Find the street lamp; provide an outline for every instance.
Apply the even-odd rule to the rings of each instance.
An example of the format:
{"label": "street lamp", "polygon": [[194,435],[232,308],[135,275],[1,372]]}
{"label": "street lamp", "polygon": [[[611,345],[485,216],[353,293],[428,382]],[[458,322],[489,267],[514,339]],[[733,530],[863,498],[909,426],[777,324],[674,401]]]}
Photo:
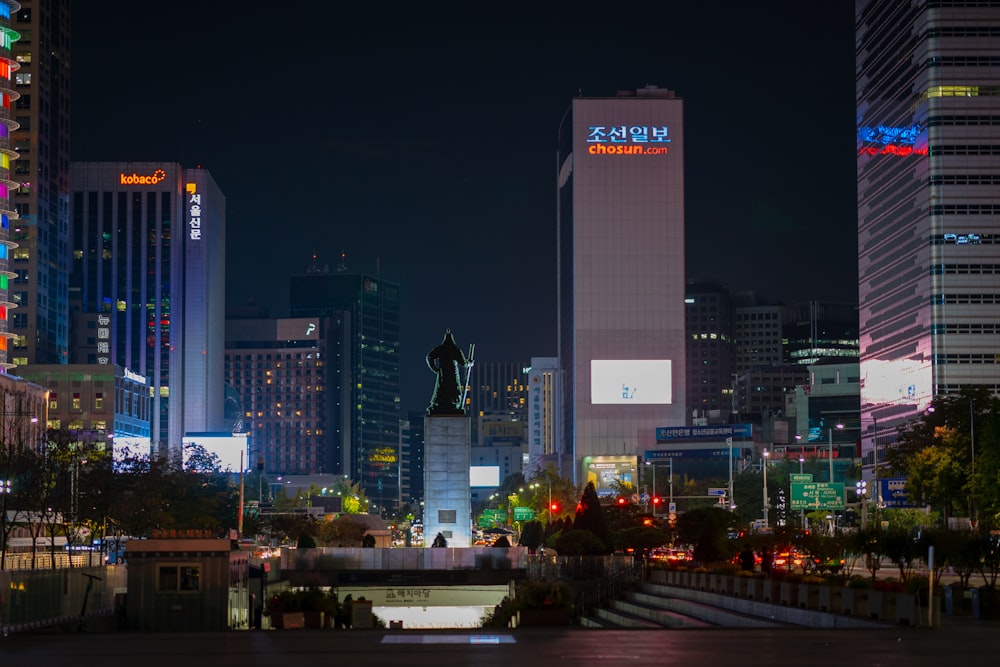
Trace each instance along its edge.
{"label": "street lamp", "polygon": [[[806,524],[805,509],[800,510],[801,514],[801,527],[803,531],[806,530]],[[804,455],[800,451],[799,457],[799,461],[800,475],[804,474],[803,473]],[[801,436],[796,435],[796,439]]]}
{"label": "street lamp", "polygon": [[829,430],[829,482],[832,484],[834,480],[833,455],[833,432],[834,428],[841,430],[844,428],[844,424],[838,422],[835,426],[831,426]]}
{"label": "street lamp", "polygon": [[862,529],[866,528],[867,520],[867,482],[863,480],[856,481],[856,494],[862,503]]}
{"label": "street lamp", "polygon": [[4,569],[6,558],[6,529],[7,495],[12,492],[12,481],[8,479],[6,480],[0,480],[0,500],[3,500],[0,504],[0,569]]}
{"label": "street lamp", "polygon": [[768,519],[769,501],[767,489],[767,466],[769,453],[766,447],[763,451],[762,465],[763,475],[763,527],[766,531],[768,528]]}

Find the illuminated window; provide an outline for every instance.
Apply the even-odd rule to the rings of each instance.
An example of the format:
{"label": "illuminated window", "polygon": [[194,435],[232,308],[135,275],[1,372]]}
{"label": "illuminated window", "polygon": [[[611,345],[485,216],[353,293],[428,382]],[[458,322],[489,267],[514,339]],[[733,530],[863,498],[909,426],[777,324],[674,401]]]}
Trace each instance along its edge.
{"label": "illuminated window", "polygon": [[72,401],[71,405],[72,409],[77,410],[81,409],[81,397],[80,393],[74,393],[72,397]]}
{"label": "illuminated window", "polygon": [[99,410],[103,409],[103,394],[99,392],[95,394],[94,405],[95,409]]}
{"label": "illuminated window", "polygon": [[24,71],[17,71],[15,74],[15,81],[16,85],[21,86],[30,86],[31,82],[31,73]]}

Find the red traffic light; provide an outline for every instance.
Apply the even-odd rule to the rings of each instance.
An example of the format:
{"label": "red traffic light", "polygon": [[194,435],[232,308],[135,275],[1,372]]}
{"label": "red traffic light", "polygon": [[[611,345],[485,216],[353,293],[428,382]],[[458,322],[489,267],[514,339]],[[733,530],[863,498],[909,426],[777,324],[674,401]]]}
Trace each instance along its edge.
{"label": "red traffic light", "polygon": [[622,497],[618,497],[617,499],[617,503],[619,506],[623,506],[627,504],[628,502],[626,498]]}
{"label": "red traffic light", "polygon": [[549,507],[550,511],[551,512],[556,513],[554,512],[559,512],[560,508],[560,504],[557,502],[552,502]]}
{"label": "red traffic light", "polygon": [[655,506],[662,504],[662,500],[659,496],[654,496],[652,499],[652,504]]}

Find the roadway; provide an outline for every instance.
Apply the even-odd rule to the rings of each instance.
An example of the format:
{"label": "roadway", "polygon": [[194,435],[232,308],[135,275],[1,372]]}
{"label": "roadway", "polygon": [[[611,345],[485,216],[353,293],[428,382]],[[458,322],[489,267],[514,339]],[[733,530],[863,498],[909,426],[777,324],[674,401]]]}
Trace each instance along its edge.
{"label": "roadway", "polygon": [[604,630],[531,628],[508,631],[332,631],[308,630],[181,634],[100,633],[16,635],[0,638],[0,666],[63,667],[68,664],[139,665],[143,667],[258,667],[328,665],[432,667],[450,666],[503,667],[518,665],[580,667],[586,665],[609,667],[623,665],[705,667],[796,666],[904,667],[997,665],[1000,660],[1000,623],[951,619],[935,629],[903,627],[873,630],[762,629]]}

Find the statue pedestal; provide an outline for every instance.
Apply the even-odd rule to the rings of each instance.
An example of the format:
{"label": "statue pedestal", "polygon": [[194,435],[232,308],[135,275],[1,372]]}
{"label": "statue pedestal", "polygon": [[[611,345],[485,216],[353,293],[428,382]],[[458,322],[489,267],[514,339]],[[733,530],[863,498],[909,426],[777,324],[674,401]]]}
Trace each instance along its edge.
{"label": "statue pedestal", "polygon": [[439,531],[445,537],[448,547],[470,547],[472,542],[471,493],[470,482],[471,444],[471,422],[467,416],[436,416],[426,416],[424,424],[424,546],[430,547]]}

